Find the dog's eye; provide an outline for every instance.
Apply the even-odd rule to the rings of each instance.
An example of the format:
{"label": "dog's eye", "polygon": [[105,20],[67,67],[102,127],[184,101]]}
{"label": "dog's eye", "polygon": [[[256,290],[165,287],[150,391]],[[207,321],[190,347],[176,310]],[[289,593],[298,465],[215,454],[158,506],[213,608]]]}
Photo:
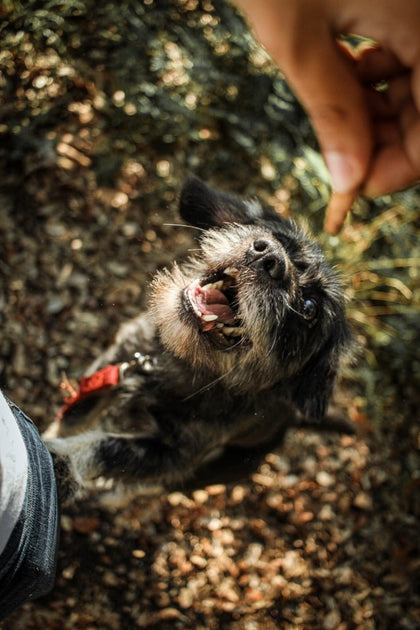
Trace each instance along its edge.
{"label": "dog's eye", "polygon": [[303,303],[302,314],[304,318],[308,321],[313,321],[316,317],[318,313],[318,305],[316,301],[312,298],[306,298]]}

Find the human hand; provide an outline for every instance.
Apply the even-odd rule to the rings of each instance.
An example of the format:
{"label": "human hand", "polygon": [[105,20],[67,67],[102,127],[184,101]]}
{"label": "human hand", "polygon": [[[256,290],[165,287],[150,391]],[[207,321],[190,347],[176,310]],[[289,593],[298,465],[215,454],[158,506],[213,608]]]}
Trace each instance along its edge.
{"label": "human hand", "polygon": [[[248,15],[258,38],[278,64],[310,117],[332,180],[333,192],[325,223],[327,231],[334,233],[339,231],[357,194],[373,196],[395,191],[413,184],[420,178],[420,2],[416,0],[377,0],[367,3],[363,0],[262,0],[236,0],[237,5]],[[379,46],[366,48],[360,53],[350,52],[337,37],[350,33],[372,38]],[[385,82],[387,88],[379,91],[376,86]]]}

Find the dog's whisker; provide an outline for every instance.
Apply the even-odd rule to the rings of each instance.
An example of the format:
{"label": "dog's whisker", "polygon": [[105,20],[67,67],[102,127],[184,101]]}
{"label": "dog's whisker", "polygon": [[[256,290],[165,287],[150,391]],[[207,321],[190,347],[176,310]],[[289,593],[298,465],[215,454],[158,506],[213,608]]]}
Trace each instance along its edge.
{"label": "dog's whisker", "polygon": [[190,229],[196,230],[201,232],[205,232],[206,230],[197,226],[187,224],[167,223],[162,224],[167,227],[176,227]]}
{"label": "dog's whisker", "polygon": [[217,378],[211,381],[210,382],[183,399],[183,401],[187,401],[200,394],[206,391],[207,391],[215,385],[227,377],[233,371],[233,367],[232,369],[223,374]]}
{"label": "dog's whisker", "polygon": [[268,357],[273,353],[278,341],[278,334],[276,331],[276,334],[275,334],[271,345],[266,355],[266,357]]}
{"label": "dog's whisker", "polygon": [[294,313],[300,317],[304,319],[304,318],[301,312],[297,311],[294,307],[292,307],[289,301],[285,298],[285,304],[288,310],[289,310]]}

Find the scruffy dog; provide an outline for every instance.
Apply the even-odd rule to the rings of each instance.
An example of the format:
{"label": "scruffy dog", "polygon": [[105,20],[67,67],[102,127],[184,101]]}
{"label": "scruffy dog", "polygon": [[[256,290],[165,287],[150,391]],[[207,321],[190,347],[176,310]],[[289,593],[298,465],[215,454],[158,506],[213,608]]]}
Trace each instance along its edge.
{"label": "scruffy dog", "polygon": [[102,477],[139,482],[145,486],[182,487],[189,484],[230,481],[239,472],[253,469],[263,456],[281,441],[288,427],[316,423],[322,426],[329,422],[327,410],[340,359],[351,344],[342,291],[335,275],[316,244],[291,221],[283,219],[254,201],[248,202],[211,189],[196,177],[186,181],[180,196],[180,216],[200,229],[199,250],[188,262],[158,273],[152,284],[151,308],[121,328],[115,343],[87,371],[101,382],[105,365],[118,372],[118,381],[93,391],[74,400],[64,408],[59,426],[62,436],[74,431],[79,434],[45,440],[54,458],[63,495],[73,494],[89,480]]}

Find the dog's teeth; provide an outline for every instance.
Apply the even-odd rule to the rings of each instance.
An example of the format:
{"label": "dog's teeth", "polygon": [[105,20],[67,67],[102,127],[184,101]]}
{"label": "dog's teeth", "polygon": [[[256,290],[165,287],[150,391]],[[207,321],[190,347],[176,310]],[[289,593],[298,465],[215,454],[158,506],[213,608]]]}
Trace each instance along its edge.
{"label": "dog's teeth", "polygon": [[239,271],[237,268],[233,267],[229,267],[224,270],[224,274],[230,276],[234,278],[237,278]]}
{"label": "dog's teeth", "polygon": [[229,336],[238,337],[242,335],[244,331],[244,329],[240,327],[230,327],[224,326],[222,330],[225,335]]}
{"label": "dog's teeth", "polygon": [[210,322],[214,321],[218,319],[218,316],[215,314],[206,314],[201,316],[201,319],[206,322]]}
{"label": "dog's teeth", "polygon": [[193,309],[195,314],[199,317],[203,316],[202,315],[202,313],[198,308],[195,302],[191,291],[188,291],[188,295],[190,303]]}
{"label": "dog's teeth", "polygon": [[200,288],[204,291],[214,290],[218,290],[222,289],[223,285],[223,280],[221,280],[213,283],[209,283]]}

